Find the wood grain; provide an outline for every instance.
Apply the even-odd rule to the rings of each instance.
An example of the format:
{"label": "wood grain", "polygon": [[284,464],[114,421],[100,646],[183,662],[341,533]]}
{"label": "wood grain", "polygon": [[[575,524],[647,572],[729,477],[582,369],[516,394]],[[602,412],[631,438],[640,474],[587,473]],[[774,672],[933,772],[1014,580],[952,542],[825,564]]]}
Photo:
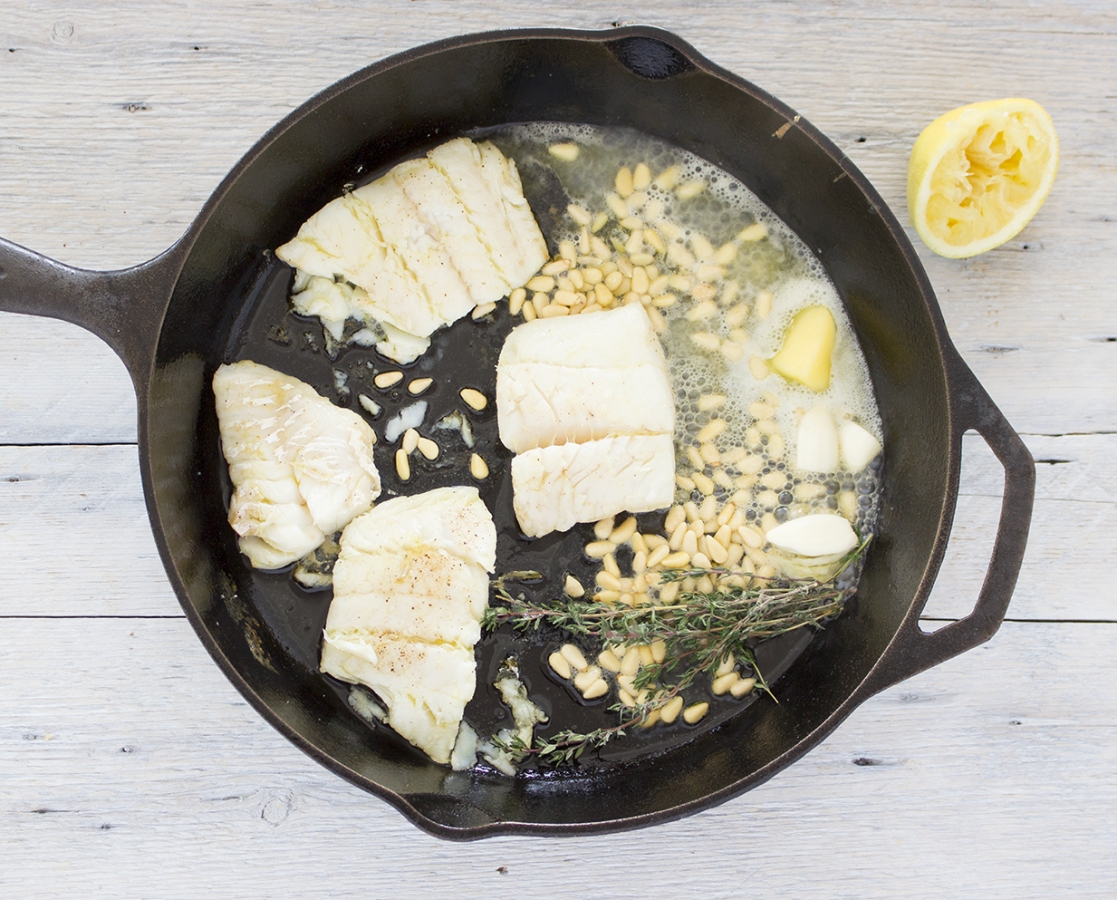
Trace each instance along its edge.
{"label": "wood grain", "polygon": [[[906,157],[922,126],[956,104],[1004,96],[1033,96],[1053,114],[1063,157],[1054,190],[1036,219],[1008,246],[969,261],[940,260],[912,238],[960,351],[1039,461],[1032,536],[1008,620],[991,642],[872,699],[819,748],[760,788],[703,814],[636,833],[571,839],[499,838],[461,847],[419,833],[390,807],[319,768],[260,720],[218,672],[182,617],[155,552],[139,487],[134,398],[124,367],[105,346],[73,325],[0,314],[0,555],[10,566],[0,589],[0,891],[3,896],[360,897],[629,896],[1111,898],[1117,879],[1117,692],[1113,656],[1117,616],[1108,572],[1117,556],[1117,334],[1112,285],[1117,282],[1117,167],[1113,162],[1117,6],[1100,0],[1038,5],[1027,0],[785,3],[714,0],[686,7],[664,0],[590,0],[566,7],[515,0],[308,0],[283,4],[253,0],[73,2],[6,0],[0,29],[0,235],[74,265],[107,270],[148,260],[178,239],[231,166],[281,117],[339,78],[394,52],[466,31],[551,25],[598,29],[635,21],[671,29],[719,64],[772,92],[821,129],[864,171],[906,228]],[[991,547],[1004,475],[981,439],[965,441],[961,492],[950,551],[928,608],[928,627],[971,609]]]}
{"label": "wood grain", "polygon": [[479,897],[545,895],[562,890],[580,897],[736,895],[743,885],[755,897],[1105,897],[1113,886],[1104,865],[1077,865],[1083,847],[1099,847],[1117,827],[1117,695],[1099,688],[1093,661],[1112,650],[1117,625],[1007,624],[990,643],[870,700],[817,749],[762,787],[690,819],[626,834],[557,840],[503,837],[466,845],[446,844],[417,831],[381,801],[331,776],[263,724],[218,673],[183,621],[87,619],[80,633],[66,621],[6,622],[10,672],[0,726],[1,820],[5,825],[0,885],[7,897],[39,892],[44,879],[81,897],[119,896],[121,892],[171,898],[261,896]]}

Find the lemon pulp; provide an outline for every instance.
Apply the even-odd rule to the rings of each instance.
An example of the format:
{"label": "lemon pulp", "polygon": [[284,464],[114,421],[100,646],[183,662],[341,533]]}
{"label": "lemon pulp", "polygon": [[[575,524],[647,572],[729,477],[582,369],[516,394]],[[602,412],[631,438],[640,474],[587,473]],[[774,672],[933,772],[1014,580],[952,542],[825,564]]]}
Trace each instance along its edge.
{"label": "lemon pulp", "polygon": [[929,125],[916,141],[909,165],[908,193],[909,211],[915,228],[928,247],[941,255],[956,258],[972,256],[1004,243],[1018,233],[1036,213],[1050,190],[1058,163],[1058,140],[1049,116],[1035,101],[1014,98],[973,104],[949,112]]}

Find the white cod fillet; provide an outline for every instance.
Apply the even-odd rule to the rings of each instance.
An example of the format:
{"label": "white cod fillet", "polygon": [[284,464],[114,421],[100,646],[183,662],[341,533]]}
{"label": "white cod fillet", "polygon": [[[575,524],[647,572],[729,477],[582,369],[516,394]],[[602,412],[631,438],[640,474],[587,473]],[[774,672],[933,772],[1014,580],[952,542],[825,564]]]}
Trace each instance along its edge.
{"label": "white cod fillet", "polygon": [[622,511],[645,512],[670,507],[674,497],[675,460],[673,435],[664,434],[623,436],[533,449],[517,455],[512,459],[513,504],[519,525],[526,535],[536,537],[555,531],[566,531],[578,522],[594,522]]}
{"label": "white cod fillet", "polygon": [[239,546],[256,568],[275,569],[298,560],[370,507],[382,489],[373,458],[374,432],[358,414],[335,406],[307,384],[268,367],[247,360],[219,367],[212,379],[222,446],[235,490],[230,503],[229,522],[240,537]]}
{"label": "white cod fillet", "polygon": [[343,279],[362,290],[352,295],[351,317],[360,321],[385,323],[420,339],[468,314],[477,304],[496,301],[526,282],[547,260],[547,246],[523,193],[516,165],[488,142],[477,145],[461,137],[431,151],[426,158],[402,162],[379,179],[327,204],[303,224],[295,238],[276,249],[276,256],[308,275]]}
{"label": "white cod fillet", "polygon": [[438,763],[448,764],[466,706],[476,687],[474,646],[480,637],[480,622],[489,601],[489,574],[495,567],[496,533],[494,522],[474,487],[451,487],[389,500],[351,522],[341,536],[341,551],[333,572],[334,596],[327,617],[320,665],[322,671],[346,682],[363,684],[375,691],[388,708],[388,724]]}
{"label": "white cod fillet", "polygon": [[664,353],[642,305],[631,304],[615,310],[556,319],[537,319],[514,328],[504,344],[498,362],[496,391],[500,440],[517,454],[511,468],[516,516],[525,535],[538,536],[625,511],[642,512],[670,505],[674,492],[674,448],[675,404]]}

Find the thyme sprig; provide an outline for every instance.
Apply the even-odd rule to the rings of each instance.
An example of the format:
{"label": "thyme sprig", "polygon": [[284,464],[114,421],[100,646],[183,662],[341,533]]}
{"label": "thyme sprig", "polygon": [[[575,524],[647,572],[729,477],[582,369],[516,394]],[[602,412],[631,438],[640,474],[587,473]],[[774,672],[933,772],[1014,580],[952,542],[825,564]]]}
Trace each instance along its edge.
{"label": "thyme sprig", "polygon": [[[751,645],[805,627],[821,629],[826,621],[836,616],[856,589],[813,579],[771,580],[755,586],[756,575],[724,568],[670,570],[661,574],[664,583],[712,574],[717,578],[715,591],[682,591],[673,603],[626,607],[578,599],[540,605],[510,593],[502,580],[494,586],[502,605],[489,607],[481,624],[490,631],[510,622],[516,630],[538,629],[543,624],[605,644],[651,644],[662,640],[666,650],[663,662],[642,666],[634,683],[643,700],[632,707],[613,705],[620,717],[618,725],[583,733],[566,730],[547,737],[536,737],[529,747],[517,738],[499,746],[518,762],[530,756],[556,766],[576,761],[587,749],[597,749],[637,727],[654,723],[655,713],[690,686],[703,674],[712,675],[731,655],[754,668],[759,686],[775,699],[758,668]],[[871,534],[843,559],[836,570],[840,573],[861,556],[871,539]],[[735,575],[744,576],[747,587],[726,585],[722,579]]]}

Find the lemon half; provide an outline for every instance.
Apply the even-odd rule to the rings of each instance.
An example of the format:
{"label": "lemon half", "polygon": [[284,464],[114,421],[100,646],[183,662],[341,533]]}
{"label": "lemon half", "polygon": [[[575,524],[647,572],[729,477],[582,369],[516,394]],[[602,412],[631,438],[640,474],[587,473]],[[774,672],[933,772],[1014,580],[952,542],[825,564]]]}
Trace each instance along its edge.
{"label": "lemon half", "polygon": [[948,112],[931,123],[916,140],[909,162],[907,195],[910,218],[921,239],[933,252],[949,258],[967,258],[1001,245],[1019,233],[1040,208],[1051,188],[1059,161],[1058,140],[1051,118],[1038,103],[1020,97],[971,104]]}

